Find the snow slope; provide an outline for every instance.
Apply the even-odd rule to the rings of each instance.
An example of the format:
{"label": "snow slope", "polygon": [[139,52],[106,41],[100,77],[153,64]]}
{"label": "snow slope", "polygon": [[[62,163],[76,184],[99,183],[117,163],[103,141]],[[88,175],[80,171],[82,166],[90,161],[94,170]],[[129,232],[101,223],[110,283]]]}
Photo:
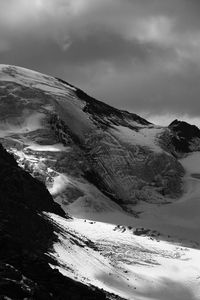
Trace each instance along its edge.
{"label": "snow slope", "polygon": [[192,174],[199,173],[200,175],[200,152],[194,152],[188,155],[184,158],[180,160],[181,163],[187,172],[187,173],[191,175]]}
{"label": "snow slope", "polygon": [[[35,88],[43,90],[43,91],[53,93],[57,95],[66,95],[67,91],[66,86],[51,76],[48,76],[44,74],[31,70],[25,68],[8,65],[0,64],[0,81],[6,81],[10,82],[12,81],[19,84],[23,84],[25,86],[29,87],[31,82],[31,86]],[[76,90],[75,88],[69,85],[68,84],[68,89],[71,90]]]}
{"label": "snow slope", "polygon": [[[200,257],[200,251],[195,249],[183,247],[181,245],[160,240],[157,238],[137,236],[133,234],[134,228],[128,228],[124,226],[117,226],[104,223],[94,222],[78,219],[70,221],[49,213],[49,217],[62,229],[62,233],[59,237],[59,241],[54,246],[54,252],[50,253],[56,258],[59,263],[59,269],[63,274],[73,278],[84,283],[94,285],[105,290],[118,295],[126,299],[139,300],[155,299],[164,300],[198,300],[200,296],[200,267],[199,263]],[[77,240],[69,242],[71,236]]]}
{"label": "snow slope", "polygon": [[[200,152],[195,152],[180,160],[186,172],[184,178],[184,194],[177,200],[167,204],[163,205],[149,204],[142,201],[135,206],[132,206],[133,211],[140,213],[139,218],[135,218],[132,216],[121,211],[105,212],[101,214],[92,212],[87,215],[88,219],[115,224],[122,224],[126,226],[132,226],[150,228],[153,230],[157,230],[167,236],[169,235],[175,238],[173,239],[186,244],[200,243],[200,237],[199,233],[200,227],[200,200]],[[78,216],[74,213],[75,218],[80,216],[80,211]]]}
{"label": "snow slope", "polygon": [[161,152],[163,151],[159,145],[157,139],[158,141],[158,136],[161,134],[164,129],[164,128],[155,126],[152,128],[148,127],[146,128],[142,128],[138,131],[134,131],[129,128],[121,126],[115,126],[114,130],[112,130],[112,133],[125,143],[132,145],[136,145],[148,148],[149,149],[156,152]]}
{"label": "snow slope", "polygon": [[[77,280],[84,283],[97,286],[120,296],[125,299],[138,300],[200,300],[200,237],[199,233],[200,227],[199,215],[200,211],[200,184],[198,176],[200,169],[199,165],[200,153],[193,153],[180,160],[186,171],[184,179],[185,193],[178,201],[162,206],[145,204],[140,204],[135,208],[143,211],[138,219],[117,210],[103,213],[91,212],[87,216],[90,220],[81,219],[81,205],[79,209],[79,219],[75,218],[69,221],[55,215],[49,215],[50,219],[62,229],[62,233],[59,237],[59,241],[54,246],[54,251],[50,254],[58,260],[60,272]],[[137,228],[150,228],[152,233],[138,236],[134,234]],[[77,238],[78,242],[69,243],[69,235]],[[195,172],[196,177],[192,177]]]}

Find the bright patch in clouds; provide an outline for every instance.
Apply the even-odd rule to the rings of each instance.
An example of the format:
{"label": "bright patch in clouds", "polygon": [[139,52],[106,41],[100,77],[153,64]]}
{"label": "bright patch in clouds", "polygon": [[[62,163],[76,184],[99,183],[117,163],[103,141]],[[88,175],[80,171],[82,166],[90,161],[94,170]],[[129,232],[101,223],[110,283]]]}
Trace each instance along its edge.
{"label": "bright patch in clouds", "polygon": [[36,0],[36,6],[40,8],[41,7],[43,6],[44,2],[43,0]]}
{"label": "bright patch in clouds", "polygon": [[165,16],[157,16],[155,17],[150,17],[149,19],[145,18],[143,20],[139,20],[136,24],[137,33],[136,31],[135,36],[136,37],[141,41],[144,42],[146,41],[149,42],[163,43],[165,44],[170,41],[168,40],[170,39],[170,35],[172,35],[173,24],[172,20]]}

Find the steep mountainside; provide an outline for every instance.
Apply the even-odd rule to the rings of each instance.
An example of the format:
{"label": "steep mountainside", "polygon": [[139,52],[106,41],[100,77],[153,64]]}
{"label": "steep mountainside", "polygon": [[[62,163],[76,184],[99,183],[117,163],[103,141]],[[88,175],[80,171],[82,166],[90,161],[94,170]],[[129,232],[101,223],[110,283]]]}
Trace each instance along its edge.
{"label": "steep mountainside", "polygon": [[1,65],[0,70],[0,132],[1,142],[8,151],[14,154],[19,164],[34,176],[44,182],[56,201],[61,204],[66,212],[74,211],[74,202],[77,201],[87,212],[88,206],[98,210],[110,210],[122,208],[127,211],[134,211],[134,205],[141,201],[157,203],[165,203],[180,196],[182,191],[182,178],[184,171],[181,165],[173,155],[163,145],[161,137],[166,132],[167,128],[155,126],[137,115],[116,109],[92,98],[80,90],[61,80],[18,67]]}
{"label": "steep mountainside", "polygon": [[[4,150],[0,144],[0,244],[0,299],[11,299],[15,300],[24,299],[30,300],[63,299],[86,299],[108,299],[105,293],[95,288],[90,288],[61,275],[56,269],[52,269],[49,265],[58,266],[56,260],[46,254],[53,250],[53,245],[58,239],[57,235],[62,231],[58,226],[52,224],[43,213],[43,211],[50,212],[65,218],[65,214],[58,204],[55,203],[43,184],[39,181],[33,178],[26,172],[19,168],[13,157]],[[76,243],[76,239],[70,236],[69,243]]]}

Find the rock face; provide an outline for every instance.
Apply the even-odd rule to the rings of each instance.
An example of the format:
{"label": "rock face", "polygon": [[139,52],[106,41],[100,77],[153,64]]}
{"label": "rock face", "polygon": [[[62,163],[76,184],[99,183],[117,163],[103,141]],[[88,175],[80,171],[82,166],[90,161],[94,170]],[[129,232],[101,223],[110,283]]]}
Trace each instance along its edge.
{"label": "rock face", "polygon": [[52,249],[54,242],[58,240],[56,233],[60,233],[60,229],[54,225],[47,219],[43,213],[44,210],[64,217],[65,214],[58,204],[54,202],[51,196],[42,183],[20,168],[19,168],[12,155],[8,154],[0,145],[0,239],[0,299],[11,299],[15,300],[25,299],[29,300],[38,299],[44,300],[53,299],[77,299],[107,299],[105,294],[101,291],[95,288],[92,289],[61,275],[56,269],[52,270],[48,264],[56,265],[56,261],[46,254]]}
{"label": "rock face", "polygon": [[171,141],[174,147],[176,152],[186,153],[194,151],[199,151],[200,149],[200,131],[198,127],[194,125],[191,125],[187,123],[182,121],[174,120],[169,126],[172,135],[171,137]]}
{"label": "rock face", "polygon": [[[53,212],[59,215],[63,216],[65,215],[61,208],[56,203],[52,201],[52,197],[41,182],[37,179],[33,179],[31,175],[23,170],[19,168],[12,155],[10,155],[0,146],[0,154],[1,152],[0,161],[0,177],[1,175],[0,185],[1,195],[0,193],[1,204],[4,205],[5,203],[5,208],[8,209],[10,203],[12,211],[12,205],[15,205],[15,202],[19,202],[19,205],[24,206],[24,208],[28,207],[36,212],[47,211]],[[13,228],[13,230],[17,230],[17,228]],[[8,212],[8,216],[10,217]]]}
{"label": "rock face", "polygon": [[137,204],[140,200],[161,203],[177,197],[181,194],[183,169],[171,152],[162,145],[162,133],[169,129],[162,127],[155,126],[137,115],[116,109],[87,95],[82,91],[59,79],[21,68],[2,65],[0,69],[0,132],[1,142],[8,151],[13,153],[19,164],[35,177],[44,182],[56,201],[60,203],[66,212],[70,211],[70,205],[76,201],[84,203],[97,198],[101,207],[105,204],[113,208],[113,200],[120,207],[126,209],[131,205]]}

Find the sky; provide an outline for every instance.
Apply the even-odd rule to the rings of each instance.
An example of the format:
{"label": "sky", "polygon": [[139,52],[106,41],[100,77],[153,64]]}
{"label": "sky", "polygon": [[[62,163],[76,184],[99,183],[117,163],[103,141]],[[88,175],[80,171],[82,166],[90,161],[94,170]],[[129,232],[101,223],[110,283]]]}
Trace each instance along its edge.
{"label": "sky", "polygon": [[82,89],[94,97],[116,107],[137,113],[153,122],[166,125],[175,118],[181,118],[200,126],[200,0],[0,0],[0,63],[16,65],[36,70],[51,75],[59,77]]}

